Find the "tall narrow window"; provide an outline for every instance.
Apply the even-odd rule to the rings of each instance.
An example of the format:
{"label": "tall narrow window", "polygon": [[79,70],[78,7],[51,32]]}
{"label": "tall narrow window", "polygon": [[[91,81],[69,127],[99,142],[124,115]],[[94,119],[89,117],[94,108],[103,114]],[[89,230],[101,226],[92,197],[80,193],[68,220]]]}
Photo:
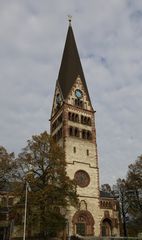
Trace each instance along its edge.
{"label": "tall narrow window", "polygon": [[76,153],[76,147],[73,147],[73,152]]}
{"label": "tall narrow window", "polygon": [[75,122],[79,122],[79,117],[77,113],[75,116]]}
{"label": "tall narrow window", "polygon": [[90,140],[92,139],[92,135],[90,131],[87,131],[87,139]]}
{"label": "tall narrow window", "polygon": [[83,108],[83,101],[82,101],[79,99],[75,99],[75,105],[79,107]]}
{"label": "tall narrow window", "polygon": [[88,149],[86,150],[87,156],[89,156],[89,150]]}
{"label": "tall narrow window", "polygon": [[91,125],[91,118],[88,117],[87,122],[88,125]]}
{"label": "tall narrow window", "polygon": [[86,139],[86,130],[82,130],[82,138],[85,139]]}
{"label": "tall narrow window", "polygon": [[72,121],[75,121],[75,115],[76,114],[72,113]]}
{"label": "tall narrow window", "polygon": [[75,136],[78,137],[79,137],[79,129],[77,128],[75,128]]}
{"label": "tall narrow window", "polygon": [[71,120],[71,112],[69,112],[68,115],[68,119]]}
{"label": "tall narrow window", "polygon": [[70,126],[69,131],[70,136],[73,136],[73,128],[71,127]]}

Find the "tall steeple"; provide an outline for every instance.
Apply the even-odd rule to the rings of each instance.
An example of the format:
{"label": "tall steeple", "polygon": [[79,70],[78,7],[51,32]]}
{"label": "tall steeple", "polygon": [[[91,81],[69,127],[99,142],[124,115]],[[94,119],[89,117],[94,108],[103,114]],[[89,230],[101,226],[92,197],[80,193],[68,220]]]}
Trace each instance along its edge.
{"label": "tall steeple", "polygon": [[[94,236],[117,234],[118,224],[113,224],[118,222],[118,213],[116,213],[116,202],[111,203],[108,199],[100,199],[99,182],[99,174],[98,159],[96,138],[95,115],[90,99],[83,71],[74,36],[71,24],[71,19],[70,19],[63,55],[54,94],[53,105],[50,122],[51,122],[51,135],[59,145],[63,147],[65,153],[66,169],[68,176],[76,181],[77,185],[77,193],[79,197],[79,204],[78,209],[69,206],[66,217],[68,220],[68,234],[72,235],[76,234],[90,236]],[[102,208],[106,205],[105,209]]]}
{"label": "tall steeple", "polygon": [[[58,77],[55,89],[51,119],[51,134],[55,141],[63,147],[65,152],[65,159],[67,164],[66,168],[68,176],[76,181],[77,185],[77,192],[79,196],[80,204],[80,209],[70,209],[67,217],[69,222],[69,231],[73,233],[81,233],[79,229],[80,223],[80,219],[84,219],[85,222],[84,229],[86,235],[94,235],[94,217],[96,212],[91,215],[92,209],[97,209],[99,205],[99,174],[96,139],[95,118],[95,113],[92,107],[83,71],[73,32],[70,20],[62,59]],[[99,226],[99,222],[95,224]],[[91,209],[90,206],[94,206]]]}
{"label": "tall steeple", "polygon": [[66,99],[74,83],[78,76],[79,76],[81,80],[85,90],[88,96],[89,101],[90,99],[84,75],[80,59],[73,31],[71,24],[71,19],[69,19],[69,25],[66,40],[62,58],[61,64],[57,81],[59,84],[64,100]]}

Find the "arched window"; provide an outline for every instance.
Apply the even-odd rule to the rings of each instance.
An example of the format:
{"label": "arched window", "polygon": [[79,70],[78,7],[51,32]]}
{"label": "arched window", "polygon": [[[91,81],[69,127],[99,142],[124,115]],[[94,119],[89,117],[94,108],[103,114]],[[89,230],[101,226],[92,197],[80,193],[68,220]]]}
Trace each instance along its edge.
{"label": "arched window", "polygon": [[102,223],[102,236],[111,236],[112,234],[112,224],[110,220],[108,219],[104,219]]}
{"label": "arched window", "polygon": [[69,112],[68,115],[68,119],[71,120],[71,112]]}
{"label": "arched window", "polygon": [[79,129],[77,128],[75,128],[75,134],[73,134],[77,137],[79,137]]}
{"label": "arched window", "polygon": [[87,117],[84,117],[84,124],[87,124]]}
{"label": "arched window", "polygon": [[90,140],[92,139],[92,135],[90,131],[87,131],[87,139]]}
{"label": "arched window", "polygon": [[91,119],[92,118],[88,117],[81,115],[81,122],[82,124],[89,125],[90,127],[91,123]]}
{"label": "arched window", "polygon": [[83,101],[82,101],[79,99],[75,99],[75,105],[79,107],[83,108]]}
{"label": "arched window", "polygon": [[83,119],[85,118],[81,115],[81,123],[83,124],[84,123]]}
{"label": "arched window", "polygon": [[91,125],[91,118],[88,117],[87,120],[87,124],[90,125]]}
{"label": "arched window", "polygon": [[82,138],[85,139],[86,139],[86,130],[82,130]]}
{"label": "arched window", "polygon": [[72,121],[75,121],[75,115],[76,114],[72,113]]}
{"label": "arched window", "polygon": [[71,112],[68,113],[68,118],[70,121],[79,122],[79,115]]}
{"label": "arched window", "polygon": [[69,129],[69,135],[72,136],[73,136],[73,128],[71,126]]}
{"label": "arched window", "polygon": [[75,116],[75,122],[79,122],[79,117],[77,113]]}

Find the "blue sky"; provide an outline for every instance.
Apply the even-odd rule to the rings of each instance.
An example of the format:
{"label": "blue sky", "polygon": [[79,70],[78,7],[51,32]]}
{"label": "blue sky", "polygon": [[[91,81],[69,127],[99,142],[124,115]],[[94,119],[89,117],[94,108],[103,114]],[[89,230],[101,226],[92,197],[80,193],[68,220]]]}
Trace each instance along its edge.
{"label": "blue sky", "polygon": [[49,131],[49,121],[55,85],[58,74],[68,26],[67,15],[72,15],[72,24],[82,64],[92,103],[96,111],[96,125],[100,172],[101,183],[114,183],[118,177],[125,177],[127,170],[129,164],[133,162],[142,152],[142,0],[91,0],[87,1],[79,0],[74,0],[70,1],[66,0],[39,0],[26,0],[22,1],[18,0],[0,0],[0,108],[1,112],[0,123],[0,144],[7,148],[8,151],[18,153],[26,145],[26,141],[34,134],[38,134],[45,130]]}

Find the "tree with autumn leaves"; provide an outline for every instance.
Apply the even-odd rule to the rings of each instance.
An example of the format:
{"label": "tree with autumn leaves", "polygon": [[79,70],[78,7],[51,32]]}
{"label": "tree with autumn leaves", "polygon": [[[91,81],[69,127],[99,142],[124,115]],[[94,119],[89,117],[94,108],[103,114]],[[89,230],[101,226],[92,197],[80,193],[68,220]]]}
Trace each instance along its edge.
{"label": "tree with autumn leaves", "polygon": [[28,208],[29,212],[28,216],[30,216],[28,220],[30,227],[35,226],[36,221],[38,218],[37,224],[39,228],[40,236],[46,239],[50,236],[55,236],[66,227],[66,221],[65,214],[68,209],[69,205],[77,206],[78,201],[76,191],[76,186],[75,182],[68,177],[66,173],[66,165],[64,152],[62,148],[54,142],[50,135],[45,132],[37,136],[33,136],[31,140],[28,141],[27,147],[23,149],[23,152],[19,154],[17,162],[21,171],[20,177],[28,183],[29,187]]}
{"label": "tree with autumn leaves", "polygon": [[1,190],[7,185],[8,185],[9,182],[12,181],[16,168],[16,164],[14,160],[15,159],[14,154],[15,153],[8,153],[6,149],[2,146],[0,146],[0,190]]}
{"label": "tree with autumn leaves", "polygon": [[129,236],[137,236],[138,233],[141,232],[142,214],[142,155],[138,157],[134,163],[129,165],[127,175],[125,179],[121,179],[119,178],[112,188],[111,188],[109,184],[103,184],[102,186],[102,190],[111,193],[115,197],[118,199],[120,208],[122,225],[122,235],[126,237]]}
{"label": "tree with autumn leaves", "polygon": [[24,206],[25,196],[25,182],[28,186],[28,194],[27,217],[27,230],[29,235],[32,228],[35,234],[39,234],[44,239],[48,239],[52,236],[56,236],[57,234],[65,229],[67,222],[66,218],[66,214],[70,205],[77,207],[78,200],[76,192],[76,186],[75,182],[68,177],[66,173],[66,165],[64,152],[62,148],[54,142],[50,135],[47,134],[47,132],[44,132],[39,135],[33,136],[31,140],[29,140],[27,145],[14,161],[15,165],[16,163],[17,172],[14,176],[16,181],[20,181],[22,185],[16,185],[15,194],[19,200],[15,206],[14,211],[19,211],[20,206]]}
{"label": "tree with autumn leaves", "polygon": [[128,172],[126,180],[126,190],[128,205],[129,217],[129,221],[128,230],[130,234],[134,236],[141,230],[142,218],[142,155],[138,157],[134,164],[129,165]]}

